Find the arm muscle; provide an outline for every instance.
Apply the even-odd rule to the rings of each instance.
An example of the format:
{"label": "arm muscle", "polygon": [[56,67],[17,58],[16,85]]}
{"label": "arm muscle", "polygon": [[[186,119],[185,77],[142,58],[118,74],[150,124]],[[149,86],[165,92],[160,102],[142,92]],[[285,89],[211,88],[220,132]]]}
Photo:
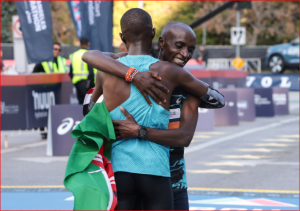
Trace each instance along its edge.
{"label": "arm muscle", "polygon": [[148,139],[156,143],[170,146],[185,147],[189,146],[194,134],[198,118],[198,107],[201,102],[200,99],[190,94],[189,93],[185,101],[181,110],[180,122],[180,126],[178,129],[158,130],[160,129],[147,128],[148,132],[147,139]]}

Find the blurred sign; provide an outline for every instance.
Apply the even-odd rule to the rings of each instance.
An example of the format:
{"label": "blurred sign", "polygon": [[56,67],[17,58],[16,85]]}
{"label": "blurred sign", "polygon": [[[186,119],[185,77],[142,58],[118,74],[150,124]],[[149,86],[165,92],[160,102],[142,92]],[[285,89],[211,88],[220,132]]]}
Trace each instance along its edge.
{"label": "blurred sign", "polygon": [[81,37],[82,27],[81,19],[80,6],[80,1],[67,1],[69,7],[70,13],[72,19],[76,30],[77,36],[80,40]]}
{"label": "blurred sign", "polygon": [[82,30],[81,37],[84,37],[88,39],[90,43],[90,50],[98,50],[106,52],[113,52],[112,41],[112,29],[113,25],[112,21],[113,1],[80,1],[80,11]]}
{"label": "blurred sign", "polygon": [[254,101],[256,108],[256,117],[272,117],[275,115],[273,101],[273,92],[272,88],[255,88],[254,90],[255,94],[254,97]]}
{"label": "blurred sign", "polygon": [[38,86],[40,85],[28,85],[26,86],[27,112],[27,127],[30,128],[35,128],[48,125],[47,124],[48,114],[48,110],[51,106],[59,103],[59,93],[61,90],[61,84],[57,83],[55,84],[45,84]]}
{"label": "blurred sign", "polygon": [[291,91],[299,91],[299,74],[249,74],[247,78],[246,86],[255,88],[260,87],[265,88],[276,87],[287,88]]}
{"label": "blurred sign", "polygon": [[13,37],[16,38],[22,38],[23,36],[21,29],[20,21],[18,15],[17,17],[16,15],[12,17],[13,21],[12,19],[13,23]]}
{"label": "blurred sign", "polygon": [[238,4],[238,9],[251,9],[252,8],[251,1],[239,1]]}
{"label": "blurred sign", "polygon": [[[22,129],[22,130],[26,129],[27,124],[26,120],[27,118],[26,113],[27,115],[26,102],[26,89],[23,88],[25,87],[19,86],[1,86],[1,130],[11,130]],[[1,79],[2,78],[6,76],[1,75]]]}
{"label": "blurred sign", "polygon": [[48,128],[47,149],[47,156],[68,156],[70,153],[74,143],[76,140],[71,137],[71,133],[73,129],[77,126],[83,118],[82,109],[82,105],[56,105],[51,107],[49,110]]}
{"label": "blurred sign", "polygon": [[231,27],[231,45],[245,45],[246,43],[246,28],[244,27]]}
{"label": "blurred sign", "polygon": [[289,90],[286,88],[273,87],[273,99],[275,115],[288,115],[289,113],[289,98],[288,94]]}
{"label": "blurred sign", "polygon": [[240,58],[242,57],[236,57],[232,62],[232,66],[233,66],[237,69],[241,69],[243,67],[244,63],[244,61]]}
{"label": "blurred sign", "polygon": [[214,130],[214,109],[210,109],[198,108],[198,118],[197,122],[196,131],[210,131]]}
{"label": "blurred sign", "polygon": [[[53,52],[52,29],[52,21],[51,16],[50,5],[49,1],[15,1],[19,18],[21,24],[22,32],[25,44],[26,49],[26,53],[28,61],[28,64],[36,63],[40,63],[44,61],[53,61]],[[18,30],[18,23],[16,23],[16,30]]]}
{"label": "blurred sign", "polygon": [[239,120],[237,108],[237,94],[235,90],[236,89],[221,89],[218,91],[223,94],[226,101],[226,106],[220,109],[216,109],[214,110],[215,114],[214,118],[215,126],[237,125],[239,125]]}
{"label": "blurred sign", "polygon": [[256,116],[255,112],[254,95],[254,89],[250,88],[239,88],[235,89],[237,92],[237,104],[239,120],[242,121],[254,121]]}
{"label": "blurred sign", "polygon": [[1,119],[2,117],[1,125],[1,129],[6,130],[28,129],[47,126],[48,110],[52,105],[63,104],[70,104],[74,103],[74,97],[76,100],[76,89],[74,90],[68,74],[32,74],[28,75],[1,75]]}
{"label": "blurred sign", "polygon": [[28,66],[27,60],[25,46],[22,31],[21,33],[21,28],[19,16],[17,15],[13,15],[12,18],[13,43],[13,47],[14,51],[13,51],[15,63],[14,65],[16,69],[17,72],[22,73],[26,73],[27,71],[27,64]]}

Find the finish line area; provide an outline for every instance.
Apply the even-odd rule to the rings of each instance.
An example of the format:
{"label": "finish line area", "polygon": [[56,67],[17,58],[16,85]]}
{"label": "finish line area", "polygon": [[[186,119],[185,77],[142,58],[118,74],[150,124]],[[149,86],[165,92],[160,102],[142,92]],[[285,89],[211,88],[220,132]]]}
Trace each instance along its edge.
{"label": "finish line area", "polygon": [[[199,188],[190,188],[189,193],[189,200],[190,210],[257,210],[255,211],[264,210],[299,210],[299,191],[286,191],[252,190],[244,190],[234,189],[230,190],[218,189],[211,189],[207,190]],[[64,188],[49,187],[27,188],[23,186],[8,187],[2,186],[1,189],[1,210],[73,210],[74,199],[72,193]]]}
{"label": "finish line area", "polygon": [[[299,100],[295,104],[295,108],[291,114],[286,116],[278,116],[271,118],[259,118],[254,122],[243,122],[238,126],[230,126],[216,127],[214,131],[202,132],[196,132],[190,145],[185,151],[186,172],[188,182],[189,206],[190,210],[295,210],[299,210]],[[1,131],[1,172],[1,210],[72,210],[74,203],[73,194],[62,185],[68,158],[67,156],[46,156],[46,142],[40,139],[40,134],[36,131],[13,132]],[[9,147],[5,150],[5,134],[9,141]]]}

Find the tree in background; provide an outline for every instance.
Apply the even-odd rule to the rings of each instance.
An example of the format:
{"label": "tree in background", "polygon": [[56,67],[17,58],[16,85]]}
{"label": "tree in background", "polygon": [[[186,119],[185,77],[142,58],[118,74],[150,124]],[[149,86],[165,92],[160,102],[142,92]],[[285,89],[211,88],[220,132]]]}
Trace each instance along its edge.
{"label": "tree in background", "polygon": [[[241,26],[245,26],[247,30],[247,45],[272,45],[289,41],[296,37],[299,33],[299,3],[290,1],[252,1],[252,9],[245,9],[241,11]],[[219,1],[144,1],[144,9],[151,15],[156,32],[154,40],[158,40],[163,27],[170,21],[181,21],[189,25],[198,18],[202,17],[223,4],[225,2]],[[53,40],[66,44],[78,45],[78,41],[73,23],[71,19],[67,2],[63,1],[50,1],[53,27]],[[230,45],[230,28],[236,25],[236,13],[235,6],[226,10],[206,22],[207,34],[206,45]],[[14,1],[1,1],[1,42],[12,42],[11,23],[11,16],[17,13]],[[113,46],[119,46],[121,42],[119,35],[121,31],[120,26],[120,20],[123,14],[129,9],[138,7],[138,1],[114,1],[113,20]],[[197,38],[197,45],[202,42],[203,25],[194,28]]]}
{"label": "tree in background", "polygon": [[66,1],[50,1],[51,13],[52,19],[53,39],[55,41],[66,44],[74,45],[79,45],[78,39],[76,33],[74,25],[71,18],[69,9],[68,5]]}
{"label": "tree in background", "polygon": [[13,41],[12,38],[12,16],[17,14],[17,12],[15,4],[13,1],[1,1],[1,42],[4,43],[10,43]]}
{"label": "tree in background", "polygon": [[[247,45],[272,45],[289,41],[299,35],[299,3],[290,1],[252,1],[252,9],[245,9],[241,11],[241,26],[245,26],[247,30]],[[236,25],[236,6],[226,10],[207,21],[207,44],[214,45],[230,45],[230,28]],[[182,21],[186,23],[190,23],[215,9],[223,4],[224,2],[212,1],[200,2],[185,2],[186,5],[181,10],[172,13],[173,19]],[[202,33],[202,25],[201,25],[194,29],[198,39],[197,44],[201,42],[200,36]],[[183,17],[190,17],[191,13],[195,15],[192,19]]]}
{"label": "tree in background", "polygon": [[[153,24],[157,31],[154,40],[158,40],[161,31],[165,24],[171,21],[170,16],[176,9],[178,7],[179,9],[184,2],[172,1],[144,1],[144,7],[143,9],[148,12],[151,16],[152,18]],[[138,8],[138,1],[114,1],[113,16],[113,42],[114,46],[119,46],[122,42],[119,36],[119,34],[121,31],[120,22],[121,18],[126,11],[132,8]]]}
{"label": "tree in background", "polygon": [[247,27],[248,43],[246,44],[253,45],[271,45],[277,43],[287,42],[299,35],[299,2],[283,1],[256,1],[252,3],[252,9],[243,11],[241,20],[242,24]]}

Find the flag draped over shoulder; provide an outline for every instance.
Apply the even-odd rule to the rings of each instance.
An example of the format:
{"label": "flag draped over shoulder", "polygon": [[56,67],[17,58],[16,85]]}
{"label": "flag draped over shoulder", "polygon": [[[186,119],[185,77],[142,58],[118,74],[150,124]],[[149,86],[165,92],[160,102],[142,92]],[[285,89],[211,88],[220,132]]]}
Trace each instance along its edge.
{"label": "flag draped over shoulder", "polygon": [[65,187],[73,193],[74,197],[74,210],[114,210],[117,203],[116,192],[116,186],[114,180],[114,176],[110,162],[111,156],[111,150],[112,144],[115,139],[115,134],[111,118],[103,100],[101,103],[96,103],[94,107],[77,126],[71,133],[72,137],[77,139],[71,151],[66,169],[64,183]]}
{"label": "flag draped over shoulder", "polygon": [[83,115],[85,116],[89,113],[89,109],[88,109],[90,101],[91,101],[91,97],[93,93],[95,88],[91,88],[93,89],[88,90],[87,94],[85,96],[83,104]]}

